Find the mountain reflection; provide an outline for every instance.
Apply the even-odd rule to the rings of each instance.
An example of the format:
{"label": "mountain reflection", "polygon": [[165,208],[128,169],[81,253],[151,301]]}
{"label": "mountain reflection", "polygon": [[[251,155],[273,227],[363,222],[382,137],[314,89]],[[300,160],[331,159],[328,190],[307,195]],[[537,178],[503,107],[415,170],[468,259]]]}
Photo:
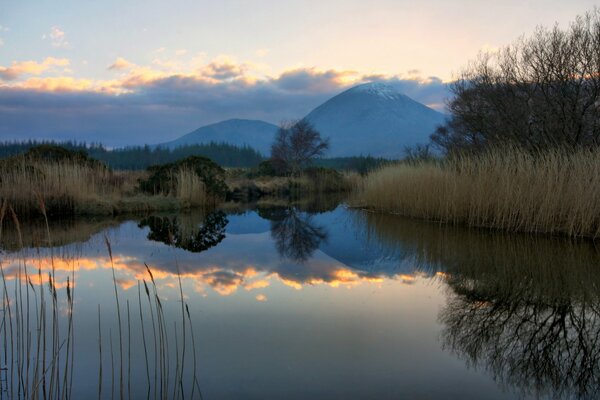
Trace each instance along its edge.
{"label": "mountain reflection", "polygon": [[[441,324],[441,345],[464,360],[474,368],[488,372],[498,383],[525,396],[556,398],[597,398],[600,394],[600,254],[592,243],[525,235],[512,235],[460,228],[338,208],[320,214],[314,203],[309,209],[298,206],[260,207],[227,215],[223,212],[148,217],[138,222],[74,222],[61,226],[50,226],[51,234],[62,246],[53,259],[48,248],[28,252],[32,271],[53,269],[66,277],[72,271],[110,269],[112,264],[103,250],[103,236],[106,229],[109,237],[115,237],[114,266],[118,273],[118,283],[124,289],[135,287],[138,280],[146,278],[145,262],[150,265],[157,280],[166,287],[178,283],[173,251],[161,251],[162,243],[176,249],[177,264],[183,280],[205,295],[207,288],[221,295],[231,295],[239,291],[262,291],[277,283],[300,289],[308,285],[327,285],[331,287],[354,287],[358,285],[391,281],[410,283],[421,278],[439,282],[447,289],[446,300],[438,316]],[[11,246],[3,245],[8,254],[2,267],[9,280],[18,273],[18,260],[11,255]],[[38,233],[35,227],[24,227],[25,244],[43,242],[45,227],[40,224]],[[5,225],[3,239],[14,244],[16,235]],[[69,247],[64,243],[71,239],[79,245]],[[69,252],[74,256],[71,262],[65,258]]]}
{"label": "mountain reflection", "polygon": [[593,244],[551,238],[501,234],[420,223],[399,219],[395,221],[375,215],[363,215],[366,225],[377,241],[410,250],[418,267],[429,273],[435,272],[450,288],[446,304],[438,316],[442,326],[442,346],[466,360],[469,365],[486,370],[502,385],[525,396],[556,398],[598,398],[600,393],[600,256]]}
{"label": "mountain reflection", "polygon": [[150,216],[141,220],[138,226],[141,228],[145,227],[149,227],[148,239],[160,242],[195,253],[204,251],[219,244],[225,237],[225,229],[228,222],[225,212],[219,211],[215,211],[205,216],[202,214],[191,214],[180,216]]}

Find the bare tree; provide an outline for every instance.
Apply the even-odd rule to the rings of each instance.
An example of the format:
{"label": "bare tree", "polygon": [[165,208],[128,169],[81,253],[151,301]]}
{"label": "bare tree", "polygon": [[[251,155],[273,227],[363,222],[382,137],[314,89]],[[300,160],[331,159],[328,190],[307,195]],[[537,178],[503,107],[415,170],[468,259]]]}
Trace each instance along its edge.
{"label": "bare tree", "polygon": [[597,146],[600,140],[600,9],[595,10],[579,17],[565,30],[556,25],[551,29],[539,27],[530,38],[523,38],[496,52],[483,53],[465,69],[451,87],[454,97],[448,104],[451,116],[446,126],[440,127],[432,136],[432,142],[448,152],[465,150],[475,151],[494,145],[511,143],[530,149],[535,149],[560,146]]}
{"label": "bare tree", "polygon": [[281,123],[271,148],[271,160],[274,166],[279,172],[286,173],[297,174],[316,157],[323,155],[329,147],[329,140],[322,138],[320,134],[311,123],[304,119],[301,120]]}

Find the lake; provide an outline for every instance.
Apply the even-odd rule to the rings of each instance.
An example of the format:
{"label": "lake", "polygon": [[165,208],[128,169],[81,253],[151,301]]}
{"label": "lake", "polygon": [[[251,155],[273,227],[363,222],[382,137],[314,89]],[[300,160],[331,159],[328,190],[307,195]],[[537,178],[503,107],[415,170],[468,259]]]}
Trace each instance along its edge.
{"label": "lake", "polygon": [[279,399],[424,399],[597,398],[600,394],[600,253],[592,243],[545,237],[471,230],[349,209],[335,200],[308,200],[293,204],[232,205],[210,213],[159,214],[119,219],[77,219],[21,222],[18,230],[8,214],[3,222],[2,243],[3,298],[0,397],[5,398],[41,397],[43,391],[58,398],[130,398]]}

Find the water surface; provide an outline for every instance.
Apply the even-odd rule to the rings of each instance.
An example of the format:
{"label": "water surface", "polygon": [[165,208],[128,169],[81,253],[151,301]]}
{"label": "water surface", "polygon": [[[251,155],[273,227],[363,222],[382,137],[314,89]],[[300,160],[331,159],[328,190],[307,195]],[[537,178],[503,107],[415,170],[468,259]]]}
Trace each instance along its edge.
{"label": "water surface", "polygon": [[[24,250],[20,246],[17,232],[10,220],[4,220],[2,266],[7,280],[5,296],[12,300],[31,292],[29,327],[23,321],[21,330],[35,332],[34,289],[48,291],[48,272],[54,269],[61,338],[68,330],[67,276],[73,297],[72,379],[65,380],[73,398],[98,398],[100,362],[103,368],[101,398],[119,397],[120,362],[123,358],[125,395],[141,398],[154,398],[156,369],[152,321],[159,316],[145,292],[144,282],[153,291],[147,265],[153,275],[164,312],[166,346],[170,346],[168,393],[192,397],[208,399],[324,398],[441,398],[445,399],[596,398],[599,390],[600,338],[600,256],[592,244],[547,238],[468,230],[348,209],[336,203],[308,202],[292,205],[237,206],[209,213],[168,214],[112,220],[82,220],[52,221],[49,228],[51,244],[43,220],[21,224]],[[17,366],[10,361],[10,344],[3,347],[0,357],[5,373],[2,396],[9,397],[7,382]],[[121,353],[111,264],[115,271],[122,322]],[[178,276],[187,310],[183,314]],[[100,359],[98,313],[103,354]],[[20,292],[15,290],[16,281],[24,282]],[[108,238],[112,252],[112,265],[106,243]],[[190,338],[194,334],[195,358]],[[23,279],[25,266],[30,278]]]}

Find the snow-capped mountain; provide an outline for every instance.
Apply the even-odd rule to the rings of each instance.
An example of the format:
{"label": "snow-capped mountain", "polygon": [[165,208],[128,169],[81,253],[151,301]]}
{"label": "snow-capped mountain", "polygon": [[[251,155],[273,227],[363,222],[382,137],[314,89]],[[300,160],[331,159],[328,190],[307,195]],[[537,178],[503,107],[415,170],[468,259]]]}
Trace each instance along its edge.
{"label": "snow-capped mountain", "polygon": [[200,144],[204,144],[212,142],[223,143],[227,143],[239,146],[247,145],[257,150],[266,155],[270,153],[270,148],[277,130],[277,126],[260,120],[231,119],[201,127],[175,140],[158,145],[164,147],[174,148],[186,145]]}
{"label": "snow-capped mountain", "polygon": [[406,96],[387,84],[379,83],[367,83],[349,89],[327,101],[310,112],[306,118],[313,123],[322,136],[330,138],[331,146],[328,156],[370,155],[388,157],[397,157],[402,155],[405,147],[428,142],[430,134],[434,132],[435,128],[444,121],[444,115]]}
{"label": "snow-capped mountain", "polygon": [[[429,136],[444,119],[444,115],[410,98],[388,85],[380,83],[369,83],[353,87],[332,98],[316,108],[305,117],[319,130],[322,136],[330,139],[331,147],[326,157],[366,155],[395,158],[402,156],[405,147],[428,142]],[[231,119],[202,127],[173,141],[161,144],[159,146],[173,148],[185,145],[215,142],[223,142],[239,146],[248,145],[268,156],[270,149],[278,126],[259,120]]]}

